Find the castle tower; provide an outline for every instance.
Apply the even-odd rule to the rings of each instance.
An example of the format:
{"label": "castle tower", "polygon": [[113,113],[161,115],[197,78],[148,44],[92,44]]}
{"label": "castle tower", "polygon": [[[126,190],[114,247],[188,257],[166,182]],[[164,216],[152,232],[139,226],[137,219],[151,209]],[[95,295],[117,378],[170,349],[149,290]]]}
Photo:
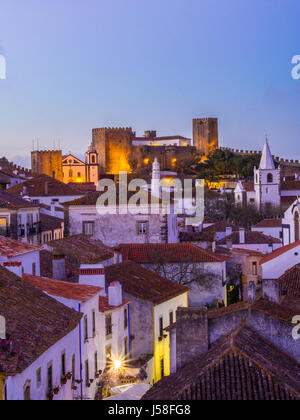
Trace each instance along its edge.
{"label": "castle tower", "polygon": [[131,128],[100,128],[92,130],[92,141],[99,157],[99,170],[100,174],[112,174],[117,175],[121,171],[131,172],[130,160],[131,160],[132,141],[134,134]]}
{"label": "castle tower", "polygon": [[193,119],[193,144],[199,154],[207,156],[213,151],[219,147],[218,130],[218,118],[201,118],[199,119]]}
{"label": "castle tower", "polygon": [[98,185],[99,177],[99,159],[98,154],[95,147],[93,143],[89,146],[88,152],[87,150],[85,157],[86,165],[86,178],[87,182],[92,182],[96,185]]}
{"label": "castle tower", "polygon": [[267,138],[264,146],[260,163],[259,168],[254,167],[254,188],[256,195],[256,203],[258,208],[261,209],[266,206],[280,207],[281,202],[280,187],[280,166],[277,170],[275,166],[268,142]]}
{"label": "castle tower", "polygon": [[45,151],[31,151],[31,169],[33,175],[40,175],[44,174],[54,178],[60,181],[63,181],[62,153],[61,150],[49,150]]}
{"label": "castle tower", "polygon": [[161,198],[160,174],[160,165],[157,158],[156,157],[152,166],[152,171],[151,190],[151,194],[155,197]]}

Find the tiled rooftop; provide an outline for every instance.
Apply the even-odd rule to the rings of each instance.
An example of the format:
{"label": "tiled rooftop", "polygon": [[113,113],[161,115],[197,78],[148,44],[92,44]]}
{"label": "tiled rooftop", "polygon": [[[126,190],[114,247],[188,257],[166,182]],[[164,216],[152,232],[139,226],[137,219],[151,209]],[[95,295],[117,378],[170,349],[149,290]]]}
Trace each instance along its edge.
{"label": "tiled rooftop", "polygon": [[63,220],[52,216],[41,213],[40,214],[40,222],[42,232],[59,229],[61,229],[63,221]]}
{"label": "tiled rooftop", "polygon": [[204,231],[202,232],[180,232],[179,236],[180,242],[211,242],[215,241],[216,232],[212,231]]}
{"label": "tiled rooftop", "polygon": [[23,279],[33,286],[39,289],[52,296],[66,298],[64,299],[75,300],[85,302],[100,292],[103,288],[93,286],[74,283],[63,281],[24,274]]}
{"label": "tiled rooftop", "polygon": [[283,293],[287,294],[287,296],[300,298],[300,264],[298,264],[293,267],[285,272],[279,279],[279,284],[280,288]]}
{"label": "tiled rooftop", "polygon": [[75,328],[78,324],[81,318],[81,314],[61,304],[24,280],[18,277],[9,271],[0,266],[0,314],[5,317],[7,325],[7,333],[12,340],[15,347],[20,349],[11,370],[7,371],[7,365],[3,366],[0,359],[0,372],[5,369],[6,373],[13,374],[21,372],[29,366],[49,348]]}
{"label": "tiled rooftop", "polygon": [[80,264],[94,264],[112,258],[114,254],[112,249],[101,242],[101,241],[92,239],[87,236],[80,234],[49,242],[47,245],[55,250],[59,251],[74,261]]}
{"label": "tiled rooftop", "polygon": [[3,237],[0,236],[0,255],[5,256],[3,257],[11,258],[25,253],[39,250],[42,247],[34,245],[33,245],[19,241],[14,240],[14,239]]}
{"label": "tiled rooftop", "polygon": [[50,177],[46,175],[40,175],[35,177],[20,184],[14,186],[8,189],[8,192],[12,194],[19,195],[23,194],[24,187],[27,187],[29,197],[50,196],[82,196],[82,191],[73,188],[66,184],[62,182]]}
{"label": "tiled rooftop", "polygon": [[234,225],[225,221],[221,221],[214,223],[214,224],[203,229],[203,232],[226,232],[226,228],[232,228],[232,232],[237,231],[239,230],[239,226]]}
{"label": "tiled rooftop", "polygon": [[122,303],[120,306],[113,306],[109,305],[108,297],[106,296],[100,296],[99,299],[99,311],[103,313],[115,310],[129,303],[130,303],[130,299],[123,298]]}
{"label": "tiled rooftop", "polygon": [[254,226],[252,227],[257,228],[281,228],[282,226],[282,219],[265,219],[263,220]]}
{"label": "tiled rooftop", "polygon": [[9,209],[13,210],[27,208],[37,208],[40,206],[39,205],[31,203],[21,198],[20,196],[9,193],[6,191],[0,191],[0,208],[5,209]]}
{"label": "tiled rooftop", "polygon": [[226,257],[209,252],[195,245],[187,243],[179,243],[177,244],[120,244],[123,261],[130,260],[139,263],[156,263],[162,261],[162,260],[169,263],[182,263],[225,262]]}
{"label": "tiled rooftop", "polygon": [[260,264],[262,265],[278,257],[291,250],[292,250],[300,245],[300,241],[298,241],[281,247],[277,249],[271,253],[266,255],[261,259]]}
{"label": "tiled rooftop", "polygon": [[[272,236],[267,236],[259,232],[245,230],[245,244],[281,244],[281,241],[279,239],[271,237]],[[233,232],[233,233],[225,238],[221,239],[223,240],[218,241],[218,245],[226,245],[227,241],[228,240],[232,240],[233,245],[239,245],[240,243],[240,233],[238,232]]]}
{"label": "tiled rooftop", "polygon": [[257,334],[248,328],[244,327],[234,333],[224,337],[212,346],[210,350],[191,363],[180,369],[177,373],[163,379],[145,394],[143,400],[293,400],[300,399],[300,365],[294,360]]}
{"label": "tiled rooftop", "polygon": [[109,266],[105,268],[106,280],[108,284],[114,281],[119,281],[121,284],[123,289],[127,294],[145,301],[149,301],[155,305],[160,304],[171,299],[189,291],[189,288],[186,287],[160,276],[153,272],[142,267],[142,266],[131,261],[126,261],[119,264]]}

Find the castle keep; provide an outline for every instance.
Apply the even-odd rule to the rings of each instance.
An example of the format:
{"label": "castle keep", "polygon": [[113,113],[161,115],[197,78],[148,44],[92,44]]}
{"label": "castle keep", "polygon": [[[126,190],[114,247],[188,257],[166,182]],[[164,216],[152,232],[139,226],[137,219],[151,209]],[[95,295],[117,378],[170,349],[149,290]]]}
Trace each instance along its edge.
{"label": "castle keep", "polygon": [[180,136],[172,136],[158,137],[156,131],[145,131],[144,137],[137,137],[135,132],[130,128],[101,128],[93,129],[92,134],[92,142],[99,156],[99,170],[100,174],[116,174],[120,171],[124,171],[131,172],[133,167],[141,167],[150,168],[156,157],[162,169],[174,170],[181,164],[192,160],[198,155],[207,154],[218,146],[218,120],[209,118],[200,119],[194,120],[194,147],[190,139]]}
{"label": "castle keep", "polygon": [[49,150],[45,151],[31,151],[31,169],[33,174],[36,175],[44,174],[55,178],[60,181],[63,181],[62,153],[61,150]]}

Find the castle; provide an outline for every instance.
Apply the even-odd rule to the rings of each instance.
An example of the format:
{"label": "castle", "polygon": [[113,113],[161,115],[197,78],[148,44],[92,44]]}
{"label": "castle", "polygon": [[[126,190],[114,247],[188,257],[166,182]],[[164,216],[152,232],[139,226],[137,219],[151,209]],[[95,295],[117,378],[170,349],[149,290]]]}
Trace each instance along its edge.
{"label": "castle", "polygon": [[178,135],[159,137],[156,131],[146,130],[143,137],[137,137],[131,128],[96,128],[92,130],[92,144],[86,155],[85,163],[72,155],[63,156],[61,150],[34,151],[31,153],[32,169],[32,174],[45,174],[66,183],[73,182],[92,182],[96,184],[100,176],[105,174],[116,175],[121,171],[133,172],[137,168],[150,169],[156,158],[163,170],[175,170],[181,165],[186,164],[203,155],[207,155],[219,146],[218,135],[218,118],[213,118],[193,119],[193,146],[191,139]]}
{"label": "castle", "polygon": [[158,137],[156,131],[145,131],[144,137],[137,137],[135,132],[130,128],[97,128],[92,130],[92,142],[99,156],[99,170],[100,174],[117,174],[121,171],[131,172],[134,167],[150,168],[156,158],[162,169],[174,170],[181,164],[193,160],[196,156],[200,156],[204,154],[208,155],[214,148],[218,148],[218,120],[215,118],[194,119],[193,124],[194,128],[193,133],[193,145],[190,139],[178,135]]}

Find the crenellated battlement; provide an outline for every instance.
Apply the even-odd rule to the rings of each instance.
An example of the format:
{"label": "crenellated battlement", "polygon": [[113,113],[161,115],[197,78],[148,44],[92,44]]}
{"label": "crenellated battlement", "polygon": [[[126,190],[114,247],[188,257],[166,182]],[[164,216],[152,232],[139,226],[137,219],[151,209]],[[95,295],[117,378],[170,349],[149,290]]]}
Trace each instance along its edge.
{"label": "crenellated battlement", "polygon": [[[225,152],[226,151],[230,152],[237,155],[246,156],[254,156],[261,155],[262,151],[257,151],[247,150],[237,149],[226,147],[219,147],[219,149]],[[300,166],[299,160],[287,159],[281,158],[277,156],[272,156],[275,161],[285,165],[291,165]]]}

